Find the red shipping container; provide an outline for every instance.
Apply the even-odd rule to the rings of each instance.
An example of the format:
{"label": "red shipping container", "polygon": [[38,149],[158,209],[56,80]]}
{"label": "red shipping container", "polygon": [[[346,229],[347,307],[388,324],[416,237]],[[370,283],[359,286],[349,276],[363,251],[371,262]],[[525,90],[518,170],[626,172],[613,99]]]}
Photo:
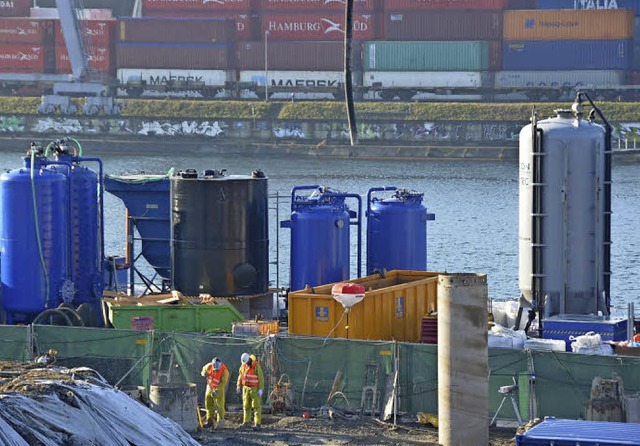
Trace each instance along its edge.
{"label": "red shipping container", "polygon": [[436,11],[432,10],[418,11],[401,11],[385,12],[384,23],[384,39],[396,41],[454,41],[477,40],[497,40],[502,38],[502,13],[490,11]]}
{"label": "red shipping container", "polygon": [[[342,71],[344,66],[343,42],[303,41],[291,42],[287,41],[268,42],[268,69],[276,71]],[[237,45],[237,69],[242,70],[260,70],[265,68],[264,42],[249,42]],[[353,60],[360,59],[360,45],[354,45],[352,49]]]}
{"label": "red shipping container", "polygon": [[488,41],[489,45],[489,71],[500,71],[502,68],[502,56],[503,44],[501,40]]}
{"label": "red shipping container", "polygon": [[221,44],[211,45],[180,45],[158,44],[134,44],[122,43],[117,46],[116,54],[117,58],[116,68],[148,68],[205,69],[219,70],[232,69],[235,64],[230,46]]}
{"label": "red shipping container", "polygon": [[[297,14],[263,14],[262,21],[262,36],[268,31],[270,40],[311,40],[316,41],[320,40],[327,41],[344,40],[344,14],[334,13],[299,13]],[[376,16],[371,14],[358,14],[353,15],[353,39],[358,40],[374,40],[378,37]]]}
{"label": "red shipping container", "polygon": [[510,0],[384,0],[384,4],[385,10],[404,9],[420,10],[427,9],[464,9],[487,10],[504,10]]}
{"label": "red shipping container", "polygon": [[119,38],[120,42],[141,43],[225,43],[235,40],[236,30],[236,24],[232,19],[166,18],[136,18],[134,19],[120,19],[119,24]]}
{"label": "red shipping container", "polygon": [[161,10],[170,10],[174,11],[179,10],[195,11],[234,12],[243,12],[247,13],[253,10],[254,0],[142,0],[142,11]]}
{"label": "red shipping container", "polygon": [[217,14],[182,11],[151,11],[145,14],[146,17],[171,18],[202,18],[227,19],[235,21],[236,29],[235,40],[246,42],[260,39],[260,23],[258,15],[244,14]]}
{"label": "red shipping container", "polygon": [[32,0],[0,0],[0,16],[5,17],[28,17],[29,15]]}
{"label": "red shipping container", "polygon": [[43,73],[45,66],[44,50],[42,45],[36,45],[9,43],[4,43],[0,45],[0,71],[6,72],[27,73]]}
{"label": "red shipping container", "polygon": [[[116,24],[116,20],[81,20],[79,23],[84,35],[89,38],[91,45],[106,46],[114,43]],[[65,43],[59,20],[55,20],[56,45],[64,45]]]}
{"label": "red shipping container", "polygon": [[50,20],[23,18],[0,18],[0,42],[5,43],[34,43],[41,44],[52,37],[54,20]]}
{"label": "red shipping container", "polygon": [[[115,69],[112,52],[110,46],[104,47],[92,47],[91,53],[88,56],[89,64],[89,68],[95,70],[108,73],[114,73]],[[56,45],[55,51],[56,55],[56,72],[61,73],[71,73],[71,66],[67,50],[64,45]]]}
{"label": "red shipping container", "polygon": [[[344,1],[328,0],[261,0],[261,9],[264,11],[283,11],[287,12],[300,11],[344,11],[345,7]],[[374,12],[376,0],[353,0],[354,11],[363,12]]]}

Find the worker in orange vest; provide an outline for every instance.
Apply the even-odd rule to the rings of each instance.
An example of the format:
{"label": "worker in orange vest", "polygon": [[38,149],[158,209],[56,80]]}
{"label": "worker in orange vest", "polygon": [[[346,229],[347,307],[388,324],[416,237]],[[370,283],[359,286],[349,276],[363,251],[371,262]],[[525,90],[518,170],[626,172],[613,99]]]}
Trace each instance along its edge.
{"label": "worker in orange vest", "polygon": [[262,368],[255,356],[244,352],[241,356],[241,364],[236,389],[237,393],[242,392],[243,408],[243,422],[240,427],[247,427],[251,420],[251,412],[254,411],[254,430],[259,430],[261,425],[262,411],[262,407],[261,398],[263,394],[264,386],[264,378]]}
{"label": "worker in orange vest", "polygon": [[204,365],[201,372],[201,376],[206,376],[207,382],[207,386],[205,396],[205,400],[206,418],[203,425],[213,425],[214,422],[213,417],[217,413],[217,423],[216,427],[220,428],[224,427],[225,407],[225,393],[229,378],[229,371],[226,365],[218,358],[214,357],[211,362]]}

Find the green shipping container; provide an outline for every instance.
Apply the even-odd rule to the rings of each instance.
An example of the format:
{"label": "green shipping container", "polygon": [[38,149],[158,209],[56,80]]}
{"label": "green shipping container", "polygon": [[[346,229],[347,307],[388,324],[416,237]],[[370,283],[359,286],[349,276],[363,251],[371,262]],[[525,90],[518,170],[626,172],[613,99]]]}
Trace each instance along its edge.
{"label": "green shipping container", "polygon": [[379,42],[365,42],[364,49],[364,71],[485,71],[489,69],[489,43],[485,41],[453,41],[403,42],[395,41]]}
{"label": "green shipping container", "polygon": [[122,329],[147,330],[157,330],[175,332],[232,332],[232,323],[244,320],[243,316],[231,304],[209,305],[186,305],[182,304],[176,305],[122,305],[106,298],[110,322],[115,328]]}

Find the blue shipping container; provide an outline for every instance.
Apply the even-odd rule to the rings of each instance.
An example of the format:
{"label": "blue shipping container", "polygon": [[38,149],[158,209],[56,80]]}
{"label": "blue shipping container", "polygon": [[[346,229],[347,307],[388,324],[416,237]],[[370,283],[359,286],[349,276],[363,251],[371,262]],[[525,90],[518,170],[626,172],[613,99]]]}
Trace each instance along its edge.
{"label": "blue shipping container", "polygon": [[584,40],[580,41],[506,41],[503,45],[503,70],[627,70],[631,64],[631,42],[626,40]]}
{"label": "blue shipping container", "polygon": [[591,315],[578,315],[564,314],[547,318],[543,320],[543,338],[548,339],[564,340],[566,343],[566,350],[571,352],[571,336],[576,337],[590,332],[600,334],[602,341],[622,341],[627,339],[627,319],[617,319]]}
{"label": "blue shipping container", "polygon": [[636,13],[640,12],[640,0],[536,0],[536,9],[572,9],[583,10],[606,9],[633,9]]}
{"label": "blue shipping container", "polygon": [[523,434],[516,435],[516,446],[550,446],[554,445],[573,446],[612,446],[629,445],[636,446],[640,445],[640,424],[612,422],[574,420],[560,420],[550,417]]}

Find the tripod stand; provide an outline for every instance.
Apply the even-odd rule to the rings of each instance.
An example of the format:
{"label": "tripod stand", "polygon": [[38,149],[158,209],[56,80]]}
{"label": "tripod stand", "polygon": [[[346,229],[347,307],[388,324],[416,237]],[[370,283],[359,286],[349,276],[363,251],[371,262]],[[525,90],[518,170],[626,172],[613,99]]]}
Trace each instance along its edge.
{"label": "tripod stand", "polygon": [[520,413],[516,399],[517,392],[519,387],[516,382],[515,378],[512,377],[513,381],[513,385],[503,386],[499,388],[498,392],[504,396],[490,423],[490,427],[494,423],[501,409],[507,398],[510,398],[518,421],[519,426],[523,426],[523,422]]}

